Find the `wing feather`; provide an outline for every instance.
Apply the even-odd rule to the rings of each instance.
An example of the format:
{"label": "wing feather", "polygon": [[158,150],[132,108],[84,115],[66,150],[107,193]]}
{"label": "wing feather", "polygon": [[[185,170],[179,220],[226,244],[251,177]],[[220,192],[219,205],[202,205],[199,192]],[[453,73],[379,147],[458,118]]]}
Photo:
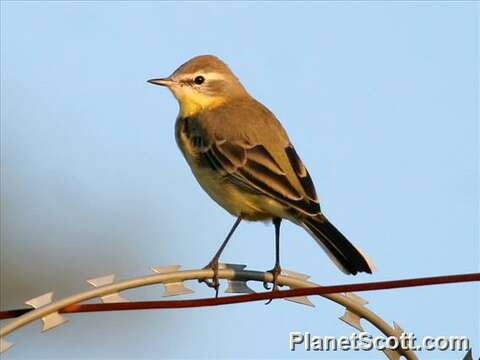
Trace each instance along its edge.
{"label": "wing feather", "polygon": [[224,172],[226,177],[234,183],[241,186],[250,192],[263,194],[274,198],[286,205],[294,208],[309,215],[314,215],[319,213],[319,209],[318,202],[311,201],[310,195],[304,196],[291,182],[285,172],[274,158],[263,145],[247,146],[243,144],[237,144],[222,140],[217,140],[208,147],[199,150],[201,156],[204,157],[211,166],[213,170]]}
{"label": "wing feather", "polygon": [[261,194],[271,197],[285,205],[307,215],[315,215],[321,212],[319,203],[311,177],[289,140],[287,134],[273,115],[259,103],[251,102],[235,108],[237,115],[239,110],[243,110],[242,124],[240,128],[233,126],[233,121],[239,121],[230,116],[231,112],[228,106],[218,108],[216,113],[205,114],[199,118],[191,118],[185,119],[183,127],[180,129],[195,150],[196,155],[201,164],[217,172],[233,183],[252,193]]}
{"label": "wing feather", "polygon": [[290,144],[286,149],[286,153],[293,168],[305,192],[311,201],[318,203],[319,202],[313,182],[308,171],[301,160],[293,146]]}

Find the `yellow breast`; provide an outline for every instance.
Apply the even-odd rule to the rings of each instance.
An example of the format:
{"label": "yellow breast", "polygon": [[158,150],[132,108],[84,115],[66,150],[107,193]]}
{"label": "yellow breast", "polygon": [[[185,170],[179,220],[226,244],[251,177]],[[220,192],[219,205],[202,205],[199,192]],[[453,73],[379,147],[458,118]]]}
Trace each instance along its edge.
{"label": "yellow breast", "polygon": [[214,200],[221,206],[230,213],[235,216],[241,216],[247,220],[265,220],[274,217],[288,217],[284,206],[277,201],[269,197],[260,194],[249,192],[235,184],[229,181],[227,174],[223,174],[204,165],[200,159],[198,150],[193,147],[190,141],[181,130],[183,118],[177,118],[176,133],[177,142],[195,177],[201,186],[209,195]]}

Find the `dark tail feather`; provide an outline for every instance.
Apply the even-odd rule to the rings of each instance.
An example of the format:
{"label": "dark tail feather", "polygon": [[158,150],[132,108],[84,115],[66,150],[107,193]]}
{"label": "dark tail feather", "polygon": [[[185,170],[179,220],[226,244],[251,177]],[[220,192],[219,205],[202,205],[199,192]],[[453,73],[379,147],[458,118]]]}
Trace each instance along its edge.
{"label": "dark tail feather", "polygon": [[355,275],[359,272],[363,272],[372,273],[375,268],[373,262],[349,241],[334,225],[330,223],[326,217],[320,214],[314,217],[310,217],[302,221],[305,228],[324,249],[329,256],[342,271],[346,273]]}

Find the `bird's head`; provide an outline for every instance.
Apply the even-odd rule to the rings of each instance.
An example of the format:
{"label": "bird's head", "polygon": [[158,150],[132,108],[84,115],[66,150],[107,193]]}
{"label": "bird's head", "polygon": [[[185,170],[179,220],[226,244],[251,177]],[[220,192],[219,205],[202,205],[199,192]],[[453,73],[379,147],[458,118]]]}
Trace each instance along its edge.
{"label": "bird's head", "polygon": [[217,57],[210,55],[202,55],[191,59],[179,67],[170,77],[147,80],[152,84],[164,86],[168,87],[177,99],[180,106],[180,112],[182,116],[188,116],[203,110],[215,107],[233,98],[247,95],[247,92],[240,82],[226,64]]}

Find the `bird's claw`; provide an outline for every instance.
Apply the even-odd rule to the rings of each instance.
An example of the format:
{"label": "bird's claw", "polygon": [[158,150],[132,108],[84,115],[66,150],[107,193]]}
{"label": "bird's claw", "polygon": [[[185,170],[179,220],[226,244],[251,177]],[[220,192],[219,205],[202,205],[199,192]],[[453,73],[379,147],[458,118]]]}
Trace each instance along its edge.
{"label": "bird's claw", "polygon": [[215,289],[215,298],[217,298],[219,293],[219,287],[218,272],[219,266],[218,259],[214,259],[206,266],[202,269],[209,269],[213,270],[213,276],[211,281],[206,279],[197,280],[201,283],[205,283],[209,288],[211,288]]}
{"label": "bird's claw", "polygon": [[[278,290],[277,279],[278,277],[281,273],[281,268],[277,263],[274,268],[271,270],[267,271],[267,272],[272,274],[273,278],[272,285],[272,287],[270,287],[268,282],[264,281],[263,283],[263,287],[267,290],[271,290],[273,292]],[[270,304],[271,303],[273,299],[269,299],[265,304],[266,305]]]}

